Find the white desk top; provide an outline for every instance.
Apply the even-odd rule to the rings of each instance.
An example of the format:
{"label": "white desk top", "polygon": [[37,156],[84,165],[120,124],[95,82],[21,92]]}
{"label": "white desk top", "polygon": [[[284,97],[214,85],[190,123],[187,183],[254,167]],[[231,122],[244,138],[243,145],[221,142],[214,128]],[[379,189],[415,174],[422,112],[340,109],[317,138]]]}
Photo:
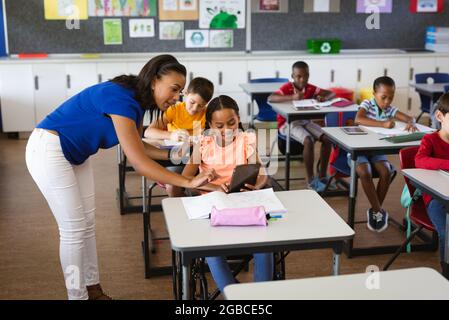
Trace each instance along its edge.
{"label": "white desk top", "polygon": [[[358,274],[302,279],[228,285],[224,289],[224,296],[230,300],[373,300],[397,300],[401,299],[408,300],[449,300],[449,281],[436,271],[429,268],[416,268],[372,273]],[[368,289],[367,284],[380,289]]]}
{"label": "white desk top", "polygon": [[222,249],[230,248],[263,247],[272,244],[280,245],[285,244],[309,243],[349,239],[353,237],[354,232],[346,223],[316,192],[309,190],[297,190],[291,191],[275,192],[288,211],[284,218],[270,222],[267,227],[211,227],[209,219],[197,220],[188,220],[181,198],[167,198],[162,200],[162,206],[172,247],[175,250],[184,252],[186,251]]}
{"label": "white desk top", "polygon": [[379,140],[382,136],[372,132],[368,132],[368,134],[364,135],[349,135],[344,132],[340,127],[322,127],[323,131],[330,137],[335,140],[339,142],[340,145],[344,146],[344,149],[349,151],[366,150],[386,150],[391,149],[395,150],[406,147],[413,146],[420,146],[420,140],[415,141],[400,143],[395,143],[389,142],[385,140]]}
{"label": "white desk top", "polygon": [[431,93],[443,93],[445,92],[444,87],[449,85],[449,83],[441,83],[427,84],[423,84],[419,83],[419,84],[414,83],[410,83],[410,87],[411,86],[419,90],[424,91]]}
{"label": "white desk top", "polygon": [[245,93],[249,94],[260,93],[265,93],[270,94],[278,90],[283,84],[282,82],[269,82],[265,83],[243,83],[238,85],[243,89]]}
{"label": "white desk top", "polygon": [[284,116],[301,115],[307,116],[308,115],[321,115],[329,113],[338,112],[349,112],[358,110],[358,105],[355,104],[351,106],[345,107],[323,107],[319,109],[313,110],[298,110],[294,108],[292,102],[277,103],[273,103],[267,102],[272,107],[275,112],[280,114]]}
{"label": "white desk top", "polygon": [[441,172],[436,170],[416,169],[405,169],[401,171],[406,177],[422,185],[431,190],[435,193],[441,196],[442,199],[449,201],[449,176]]}

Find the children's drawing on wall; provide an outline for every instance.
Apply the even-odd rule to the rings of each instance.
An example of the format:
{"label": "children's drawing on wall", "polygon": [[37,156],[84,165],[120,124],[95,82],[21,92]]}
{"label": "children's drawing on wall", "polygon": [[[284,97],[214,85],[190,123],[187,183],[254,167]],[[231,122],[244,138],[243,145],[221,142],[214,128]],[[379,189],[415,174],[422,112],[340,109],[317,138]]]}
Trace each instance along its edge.
{"label": "children's drawing on wall", "polygon": [[186,11],[193,10],[197,10],[197,0],[180,0],[179,3],[179,9],[182,10],[188,10]]}
{"label": "children's drawing on wall", "polygon": [[154,23],[154,19],[130,19],[129,22],[129,26],[130,38],[140,38],[153,37],[155,36]]}
{"label": "children's drawing on wall", "polygon": [[109,16],[113,17],[124,16],[139,16],[143,17],[154,16],[156,15],[156,0],[88,0],[89,16],[96,17],[102,17]]}
{"label": "children's drawing on wall", "polygon": [[233,30],[211,30],[210,33],[210,40],[209,40],[211,49],[212,48],[232,48],[233,46]]}
{"label": "children's drawing on wall", "polygon": [[186,48],[204,48],[209,47],[209,30],[186,30],[185,37],[185,44]]}
{"label": "children's drawing on wall", "polygon": [[159,36],[160,40],[180,40],[184,39],[184,23],[182,22],[160,22],[159,25]]}
{"label": "children's drawing on wall", "polygon": [[260,0],[259,3],[259,11],[279,11],[280,9],[280,0]]}
{"label": "children's drawing on wall", "polygon": [[199,26],[200,28],[215,29],[230,29],[245,28],[246,10],[246,5],[244,0],[200,0],[200,13]]}
{"label": "children's drawing on wall", "polygon": [[444,0],[410,0],[410,11],[414,13],[438,13],[443,11],[444,4]]}

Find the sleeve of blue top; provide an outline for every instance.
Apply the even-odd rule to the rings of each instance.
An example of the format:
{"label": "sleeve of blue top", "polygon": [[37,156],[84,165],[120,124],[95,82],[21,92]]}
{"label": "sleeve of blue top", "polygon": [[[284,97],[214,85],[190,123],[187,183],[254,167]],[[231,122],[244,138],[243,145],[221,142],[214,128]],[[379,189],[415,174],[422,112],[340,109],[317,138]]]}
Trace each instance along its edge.
{"label": "sleeve of blue top", "polygon": [[139,126],[142,119],[143,111],[137,101],[133,98],[133,94],[129,89],[123,88],[115,84],[110,85],[102,90],[101,94],[101,98],[99,101],[99,106],[103,113],[117,115],[126,117],[135,121],[137,126]]}

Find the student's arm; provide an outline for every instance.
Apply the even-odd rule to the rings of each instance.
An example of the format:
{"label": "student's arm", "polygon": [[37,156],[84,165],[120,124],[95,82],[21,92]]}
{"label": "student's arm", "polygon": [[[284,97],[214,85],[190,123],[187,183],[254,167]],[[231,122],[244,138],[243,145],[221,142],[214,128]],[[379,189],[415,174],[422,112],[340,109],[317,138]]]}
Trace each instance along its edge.
{"label": "student's arm", "polygon": [[187,178],[175,173],[168,171],[146,155],[143,143],[134,122],[129,118],[117,115],[110,114],[120,144],[123,149],[125,154],[136,171],[140,174],[151,180],[187,188],[195,188],[215,179],[215,172],[212,170],[204,172],[192,178]]}
{"label": "student's arm", "polygon": [[395,119],[407,123],[405,130],[408,131],[414,132],[418,130],[415,123],[415,119],[414,118],[407,115],[406,114],[399,111],[397,111],[395,115]]}
{"label": "student's arm", "polygon": [[[193,159],[200,159],[199,157],[195,157],[192,155],[189,161],[184,168],[182,174],[184,176],[187,178],[191,178],[195,176],[197,173],[199,168],[199,164],[195,163],[193,163]],[[220,186],[209,183],[208,183],[194,189],[205,191],[219,191],[226,192],[228,191]],[[198,154],[199,152],[199,148],[194,148],[193,152]]]}
{"label": "student's arm", "polygon": [[152,122],[146,130],[144,135],[146,139],[147,138],[158,140],[169,139],[171,134],[167,129],[167,125],[168,123],[165,114],[164,114],[159,118]]}
{"label": "student's arm", "polygon": [[[242,189],[240,190],[241,192],[255,190],[259,190],[265,187],[268,181],[268,175],[265,167],[261,165],[259,172],[255,185],[245,184],[246,189]],[[257,153],[255,153],[248,159],[248,163],[262,163],[260,157]]]}
{"label": "student's arm", "polygon": [[319,101],[322,102],[330,100],[336,97],[336,94],[333,92],[328,90],[322,89],[321,89],[319,93],[315,98]]}
{"label": "student's arm", "polygon": [[395,126],[395,122],[392,120],[383,121],[379,121],[372,119],[368,118],[366,115],[366,110],[362,108],[360,108],[356,114],[355,123],[358,125],[370,126],[375,127],[392,128]]}
{"label": "student's arm", "polygon": [[415,164],[417,168],[432,170],[449,170],[449,160],[432,157],[433,145],[431,140],[428,136],[424,136],[421,142],[419,149],[415,158]]}
{"label": "student's arm", "polygon": [[287,102],[295,100],[300,100],[304,98],[304,90],[300,90],[295,87],[294,88],[294,94],[292,95],[285,95],[283,94],[279,91],[273,93],[267,98],[268,102],[279,103],[283,102]]}

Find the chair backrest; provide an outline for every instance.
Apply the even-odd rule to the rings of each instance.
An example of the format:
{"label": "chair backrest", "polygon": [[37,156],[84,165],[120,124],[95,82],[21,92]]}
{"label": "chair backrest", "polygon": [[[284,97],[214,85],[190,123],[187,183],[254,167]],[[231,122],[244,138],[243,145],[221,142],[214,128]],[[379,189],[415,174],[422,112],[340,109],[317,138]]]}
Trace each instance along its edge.
{"label": "chair backrest", "polygon": [[[325,125],[328,127],[337,127],[348,126],[353,125],[355,119],[356,113],[354,110],[349,112],[340,112],[330,113],[326,114],[325,119]],[[350,170],[347,164],[347,153],[341,150],[337,147],[333,147],[330,157],[329,162],[329,171],[331,174],[335,174],[337,169],[333,166],[338,164],[338,166],[340,173]]]}
{"label": "chair backrest", "polygon": [[[419,223],[429,230],[433,231],[435,230],[432,223],[429,218],[423,201],[422,199],[418,199],[413,205],[410,213],[410,217],[412,221]],[[411,147],[405,148],[400,150],[399,154],[400,162],[401,169],[411,169],[416,168],[415,163],[415,158],[418,151],[419,147]],[[407,186],[412,197],[416,189],[409,180],[408,178],[404,177]]]}
{"label": "chair backrest", "polygon": [[423,73],[419,74],[415,74],[415,82],[418,83],[429,83],[429,81],[435,83],[443,83],[448,82],[449,84],[449,73]]}
{"label": "chair backrest", "polygon": [[256,79],[252,79],[251,78],[250,83],[285,83],[289,81],[287,78],[257,78]]}
{"label": "chair backrest", "polygon": [[335,112],[326,114],[325,119],[325,123],[327,127],[335,127],[348,126],[353,125],[355,119],[356,113],[355,111],[352,111],[348,112]]}
{"label": "chair backrest", "polygon": [[449,92],[449,85],[445,85],[447,86],[444,86],[444,89],[445,93]]}
{"label": "chair backrest", "polygon": [[[270,94],[268,93],[264,93],[262,94],[253,94],[253,98],[256,102],[259,108],[259,112],[256,119],[260,121],[276,121],[276,113],[272,110],[271,106],[266,102]],[[255,79],[251,79],[249,83],[284,83],[288,82],[288,78],[259,78]]]}
{"label": "chair backrest", "polygon": [[[422,83],[427,83],[431,82],[436,83],[442,83],[449,82],[449,73],[423,73],[419,74],[415,74],[415,81],[417,84]],[[418,95],[420,95],[421,103],[421,110],[425,112],[430,112],[432,102],[431,98],[425,95],[421,94]]]}

